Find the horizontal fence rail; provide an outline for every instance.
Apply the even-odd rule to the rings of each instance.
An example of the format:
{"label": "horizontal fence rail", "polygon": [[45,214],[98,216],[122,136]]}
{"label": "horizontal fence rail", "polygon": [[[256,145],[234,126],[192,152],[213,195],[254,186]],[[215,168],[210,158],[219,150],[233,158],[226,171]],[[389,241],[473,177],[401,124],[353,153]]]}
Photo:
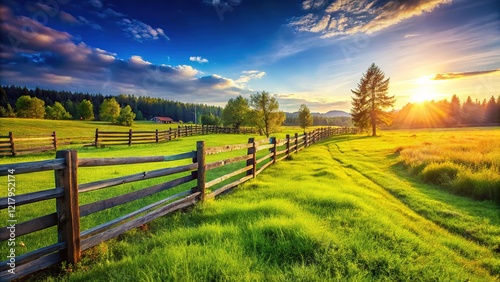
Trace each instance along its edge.
{"label": "horizontal fence rail", "polygon": [[54,151],[63,146],[72,146],[77,145],[85,147],[102,147],[120,145],[127,145],[129,146],[143,144],[167,142],[182,137],[210,134],[242,134],[255,133],[255,129],[246,127],[237,128],[222,127],[210,125],[190,125],[188,126],[180,126],[166,130],[142,131],[134,131],[130,128],[129,131],[101,131],[97,128],[94,136],[73,137],[59,138],[56,133],[41,135],[32,135],[19,137],[15,137],[12,132],[5,136],[0,136],[0,156],[13,156],[50,151]]}
{"label": "horizontal fence rail", "polygon": [[[228,145],[206,148],[204,141],[198,141],[194,151],[166,156],[131,157],[115,158],[79,158],[75,150],[58,151],[55,159],[41,161],[0,165],[0,176],[10,176],[9,171],[15,170],[15,175],[44,171],[54,171],[55,179],[55,188],[0,198],[0,210],[10,210],[12,206],[35,204],[41,201],[55,199],[55,212],[39,216],[21,223],[15,223],[15,235],[18,237],[56,226],[57,234],[57,242],[4,261],[0,265],[0,281],[16,279],[64,261],[73,264],[78,263],[83,251],[159,217],[194,205],[196,202],[215,197],[244,182],[255,177],[269,166],[321,140],[337,134],[356,133],[358,129],[346,128],[322,128],[302,134],[287,135],[285,139],[277,139],[273,137],[258,141],[251,137],[246,144]],[[85,173],[81,168],[154,163],[167,163],[177,161],[177,166],[156,169],[113,178],[78,184],[78,174]],[[160,195],[161,199],[83,231],[80,225],[81,219],[92,214],[146,198],[154,195]],[[161,182],[118,195],[88,203],[82,204],[79,199],[80,195],[129,183],[134,183],[154,179]],[[0,241],[6,241],[12,236],[8,225],[0,229]],[[165,197],[158,193],[184,186],[184,191],[175,190]],[[178,161],[186,163],[178,165]],[[166,176],[166,180],[158,179]]]}

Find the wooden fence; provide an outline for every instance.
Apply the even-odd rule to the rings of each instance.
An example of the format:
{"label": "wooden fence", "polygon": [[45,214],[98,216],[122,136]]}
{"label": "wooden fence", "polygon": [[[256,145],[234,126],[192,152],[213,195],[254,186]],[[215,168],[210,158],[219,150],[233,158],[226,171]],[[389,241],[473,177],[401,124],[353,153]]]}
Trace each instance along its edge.
{"label": "wooden fence", "polygon": [[[173,155],[163,156],[113,158],[78,158],[77,151],[71,150],[57,151],[55,159],[41,161],[0,165],[0,176],[7,176],[13,172],[17,175],[43,171],[55,171],[55,188],[0,198],[0,210],[14,208],[50,199],[56,199],[54,212],[15,225],[15,236],[19,241],[19,237],[57,225],[58,242],[16,257],[12,266],[12,258],[4,261],[0,264],[0,281],[19,278],[61,262],[76,263],[80,260],[83,251],[159,217],[193,205],[198,201],[203,201],[208,198],[212,198],[256,176],[269,166],[321,140],[336,134],[349,133],[357,133],[357,128],[321,128],[301,135],[295,134],[279,140],[273,137],[258,141],[250,137],[247,143],[206,148],[204,141],[197,141],[196,150]],[[79,184],[78,179],[80,168],[140,164],[156,162],[169,162],[187,159],[187,164],[137,173],[120,177]],[[188,188],[129,213],[86,230],[80,230],[80,222],[83,217],[180,186]],[[174,179],[120,195],[90,203],[79,204],[79,195],[128,183],[175,175]],[[8,225],[0,229],[0,241],[7,241],[13,235]],[[216,170],[223,167],[232,171],[221,176]],[[15,274],[10,273],[11,267],[15,265]],[[225,159],[229,153],[231,157]]]}
{"label": "wooden fence", "polygon": [[56,133],[41,135],[33,135],[17,137],[11,132],[6,136],[0,136],[0,156],[14,156],[33,153],[39,153],[47,151],[56,151],[59,147],[71,145],[93,146],[98,147],[114,145],[128,145],[166,142],[180,137],[184,137],[196,135],[230,133],[238,134],[255,133],[255,129],[244,127],[238,129],[207,125],[191,125],[189,126],[180,126],[166,130],[144,131],[134,131],[131,129],[128,131],[100,131],[97,128],[94,136],[75,137],[67,138],[59,138]]}

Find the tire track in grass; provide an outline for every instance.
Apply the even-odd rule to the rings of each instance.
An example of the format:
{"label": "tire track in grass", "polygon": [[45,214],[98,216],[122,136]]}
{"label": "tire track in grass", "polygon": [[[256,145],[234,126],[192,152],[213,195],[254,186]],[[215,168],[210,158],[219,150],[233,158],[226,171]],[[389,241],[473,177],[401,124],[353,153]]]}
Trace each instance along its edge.
{"label": "tire track in grass", "polygon": [[[478,224],[473,217],[458,211],[445,203],[431,199],[421,192],[409,182],[401,180],[393,173],[389,169],[385,170],[382,164],[375,164],[369,161],[352,160],[348,151],[341,149],[338,143],[334,140],[325,144],[333,160],[339,163],[346,174],[350,175],[352,180],[358,185],[379,193],[381,197],[395,201],[399,203],[391,206],[411,220],[421,222],[419,226],[424,228],[411,231],[420,236],[424,230],[428,235],[435,234],[435,229],[441,229],[440,236],[440,243],[459,257],[471,263],[480,265],[493,275],[500,275],[500,264],[498,254],[492,251],[492,242],[486,242],[469,230],[464,230],[452,224],[446,224],[445,220],[438,220],[442,217],[460,217],[459,222],[466,221],[472,227]],[[412,211],[413,215],[397,206],[401,205]],[[466,244],[457,243],[457,239],[465,240]],[[356,155],[361,154],[356,149]],[[493,246],[493,250],[499,246]]]}

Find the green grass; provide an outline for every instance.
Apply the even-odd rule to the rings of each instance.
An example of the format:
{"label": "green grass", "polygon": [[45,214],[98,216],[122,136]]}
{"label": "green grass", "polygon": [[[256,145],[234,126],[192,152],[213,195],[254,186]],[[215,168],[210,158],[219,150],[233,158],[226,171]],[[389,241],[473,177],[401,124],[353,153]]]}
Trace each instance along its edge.
{"label": "green grass", "polygon": [[177,128],[178,124],[160,124],[149,121],[134,122],[133,126],[129,127],[110,124],[109,122],[93,121],[55,120],[34,119],[12,118],[0,118],[0,136],[6,136],[9,132],[13,132],[14,136],[20,137],[22,136],[46,134],[48,135],[55,131],[59,138],[82,137],[95,136],[96,127],[103,131],[127,131],[130,129],[134,130],[151,131],[156,129],[163,130],[168,130],[170,127]]}
{"label": "green grass", "polygon": [[383,132],[383,136],[374,138],[361,135],[338,136],[310,147],[292,158],[272,166],[253,180],[217,200],[199,204],[189,212],[166,216],[91,249],[78,267],[68,267],[63,273],[38,275],[34,280],[49,281],[61,280],[80,281],[338,281],[494,281],[500,278],[500,207],[491,201],[479,201],[451,194],[433,184],[426,184],[417,176],[411,174],[401,162],[399,155],[394,153],[399,146],[418,146],[427,142],[436,143],[451,136],[498,135],[499,129],[464,130],[400,131]]}
{"label": "green grass", "polygon": [[445,135],[438,139],[426,141],[422,144],[400,147],[398,149],[401,161],[413,173],[420,176],[425,182],[436,184],[445,189],[460,195],[468,196],[480,200],[492,200],[500,203],[500,131],[477,131],[461,134],[451,134]]}

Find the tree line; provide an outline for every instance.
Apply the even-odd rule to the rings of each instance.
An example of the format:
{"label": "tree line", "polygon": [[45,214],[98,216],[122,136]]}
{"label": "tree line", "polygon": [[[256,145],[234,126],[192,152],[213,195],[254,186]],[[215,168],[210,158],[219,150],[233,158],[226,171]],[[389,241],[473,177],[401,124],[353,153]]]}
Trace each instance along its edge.
{"label": "tree line", "polygon": [[500,124],[500,95],[497,99],[493,96],[488,100],[479,101],[479,100],[472,101],[470,96],[462,103],[457,95],[453,95],[450,101],[446,100],[434,101],[429,101],[421,103],[410,103],[405,106],[395,114],[395,118],[391,126],[394,128],[413,128],[444,127],[467,126],[496,125]]}
{"label": "tree line", "polygon": [[[40,88],[32,89],[16,86],[1,86],[0,91],[0,116],[7,117],[62,119],[100,120],[123,125],[131,125],[133,120],[149,119],[155,116],[167,116],[178,121],[182,120],[191,122],[197,119],[197,123],[212,125],[219,125],[223,124],[237,129],[241,126],[254,126],[259,130],[260,134],[268,136],[278,130],[287,117],[279,108],[278,101],[270,94],[264,91],[251,95],[249,100],[240,96],[230,99],[224,109],[220,107],[197,104],[189,104],[171,101],[165,99],[121,94],[117,96],[105,96],[101,94],[75,93],[68,91],[45,90]],[[301,105],[301,123],[302,128],[312,125],[312,118],[306,105]]]}
{"label": "tree line", "polygon": [[353,90],[351,114],[354,124],[358,127],[365,129],[370,129],[374,137],[378,128],[382,126],[389,126],[392,128],[421,128],[444,127],[468,126],[496,125],[500,124],[500,95],[497,99],[493,96],[488,100],[484,99],[482,102],[478,100],[472,101],[470,95],[462,105],[458,95],[453,95],[450,101],[446,100],[436,101],[429,101],[421,103],[409,103],[398,111],[387,111],[387,109],[393,107],[395,103],[395,96],[388,96],[389,80],[378,66],[372,64],[365,73],[363,73],[356,89]]}
{"label": "tree line", "polygon": [[[184,103],[160,98],[130,95],[121,94],[117,96],[66,91],[48,90],[39,88],[29,89],[22,86],[0,86],[0,117],[9,117],[16,116],[17,112],[16,103],[21,96],[28,96],[43,101],[45,107],[52,107],[46,110],[46,115],[41,118],[66,119],[90,119],[102,120],[99,115],[101,106],[106,99],[114,98],[121,108],[125,108],[129,106],[132,112],[136,115],[135,120],[141,120],[150,119],[156,116],[163,116],[172,118],[176,121],[191,122],[195,122],[195,115],[197,119],[196,122],[200,124],[202,116],[211,114],[215,116],[220,116],[222,111],[221,107],[202,104]],[[60,110],[61,105],[69,115],[61,116],[53,116],[54,107]],[[87,117],[90,113],[89,104],[92,109],[92,117]],[[36,117],[40,118],[41,110]]]}

